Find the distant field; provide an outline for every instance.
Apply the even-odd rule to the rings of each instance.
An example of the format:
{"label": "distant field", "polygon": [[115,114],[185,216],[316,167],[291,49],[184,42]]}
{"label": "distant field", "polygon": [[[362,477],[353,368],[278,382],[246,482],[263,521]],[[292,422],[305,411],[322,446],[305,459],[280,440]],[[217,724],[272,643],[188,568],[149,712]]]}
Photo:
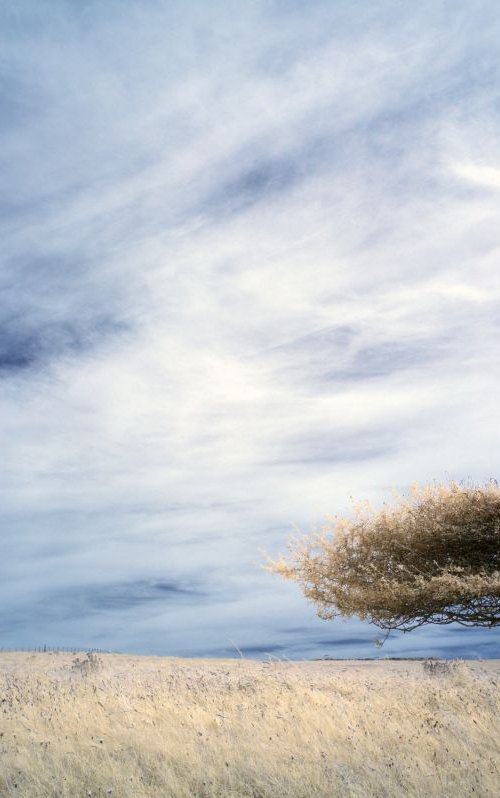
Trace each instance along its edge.
{"label": "distant field", "polygon": [[500,796],[500,660],[436,664],[408,661],[259,662],[242,660],[195,660],[114,655],[4,653],[0,655],[0,795],[36,798],[84,798],[110,795],[119,798],[200,798],[225,797],[258,798],[354,796],[361,798],[399,796],[431,797]]}

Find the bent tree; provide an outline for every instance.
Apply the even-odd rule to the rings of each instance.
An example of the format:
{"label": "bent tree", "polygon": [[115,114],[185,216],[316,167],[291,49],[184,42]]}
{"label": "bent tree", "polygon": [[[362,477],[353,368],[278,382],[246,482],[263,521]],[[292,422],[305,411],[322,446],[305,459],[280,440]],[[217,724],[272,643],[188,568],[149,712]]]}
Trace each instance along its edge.
{"label": "bent tree", "polygon": [[413,486],[408,498],[400,498],[396,507],[385,506],[380,512],[375,512],[368,503],[356,504],[353,519],[331,519],[320,531],[289,542],[289,557],[268,561],[267,570],[299,584],[307,598],[317,606],[318,616],[329,619],[339,615],[367,620],[388,633],[392,630],[410,631],[424,624],[447,624],[455,622],[467,626],[495,627],[500,624],[500,489],[494,480],[483,486],[466,486],[453,482],[448,485]]}

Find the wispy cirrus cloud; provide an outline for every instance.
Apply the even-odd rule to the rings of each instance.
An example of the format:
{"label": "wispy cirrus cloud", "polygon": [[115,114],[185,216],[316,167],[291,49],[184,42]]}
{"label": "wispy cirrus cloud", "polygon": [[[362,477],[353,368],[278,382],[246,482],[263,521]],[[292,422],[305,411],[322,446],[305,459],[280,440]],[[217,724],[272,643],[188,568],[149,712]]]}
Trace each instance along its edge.
{"label": "wispy cirrus cloud", "polygon": [[[24,645],[72,636],[78,618],[82,644],[173,653],[226,651],[229,638],[256,655],[263,647],[310,655],[332,637],[292,585],[280,585],[256,567],[260,550],[282,547],[293,522],[307,528],[319,524],[325,512],[346,511],[350,494],[381,500],[391,485],[433,479],[495,477],[498,309],[498,114],[494,100],[500,65],[497,48],[500,20],[495,2],[484,0],[473,10],[425,1],[410,10],[389,2],[353,4],[258,2],[245,9],[233,2],[55,3],[24,1],[0,11],[4,77],[0,89],[2,201],[0,205],[0,413],[3,591],[11,619],[5,638]],[[371,631],[357,626],[334,627],[344,651],[371,652]],[[41,601],[59,608],[37,625],[30,621]],[[291,623],[312,630],[306,646],[285,631]],[[156,589],[162,583],[182,586],[179,593]],[[181,591],[201,586],[186,602]],[[420,635],[423,649],[435,639]]]}

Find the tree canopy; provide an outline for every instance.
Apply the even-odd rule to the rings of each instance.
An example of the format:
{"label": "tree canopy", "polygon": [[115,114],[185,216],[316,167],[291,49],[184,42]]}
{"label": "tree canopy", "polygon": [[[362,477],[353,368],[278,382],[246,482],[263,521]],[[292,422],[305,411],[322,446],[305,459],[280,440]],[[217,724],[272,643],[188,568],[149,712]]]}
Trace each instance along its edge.
{"label": "tree canopy", "polygon": [[500,490],[495,480],[481,486],[466,486],[453,482],[448,485],[413,486],[407,498],[399,497],[398,505],[376,512],[367,502],[355,505],[354,519],[331,518],[321,530],[289,543],[290,556],[268,561],[267,570],[299,583],[307,599],[315,603],[320,617],[357,616],[385,630],[409,631],[426,623],[445,624],[456,622],[465,626],[493,627],[500,624]]}

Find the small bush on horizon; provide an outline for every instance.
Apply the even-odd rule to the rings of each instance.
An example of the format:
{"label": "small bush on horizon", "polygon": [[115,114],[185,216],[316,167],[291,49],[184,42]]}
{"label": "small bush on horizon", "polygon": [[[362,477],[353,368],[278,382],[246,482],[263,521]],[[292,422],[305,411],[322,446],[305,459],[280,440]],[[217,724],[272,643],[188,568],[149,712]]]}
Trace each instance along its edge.
{"label": "small bush on horizon", "polygon": [[88,651],[84,660],[77,657],[73,660],[72,670],[79,673],[83,676],[87,676],[91,673],[95,673],[102,668],[102,661],[94,652]]}

